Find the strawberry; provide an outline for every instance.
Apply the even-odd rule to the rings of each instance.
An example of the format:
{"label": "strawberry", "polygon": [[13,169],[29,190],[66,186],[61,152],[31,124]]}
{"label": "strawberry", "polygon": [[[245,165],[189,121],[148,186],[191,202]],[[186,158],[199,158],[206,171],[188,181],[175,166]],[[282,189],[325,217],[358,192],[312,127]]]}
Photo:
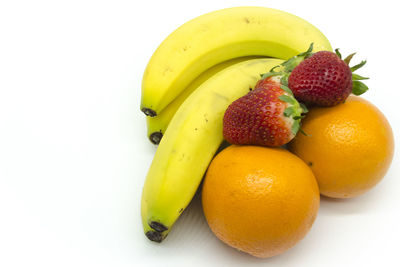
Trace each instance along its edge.
{"label": "strawberry", "polygon": [[306,56],[304,60],[299,63],[291,72],[288,79],[288,86],[292,91],[297,100],[309,105],[328,106],[333,106],[345,101],[350,94],[360,95],[368,90],[368,86],[359,81],[367,78],[354,74],[352,72],[366,64],[366,60],[353,67],[349,68],[349,63],[354,54],[352,54],[343,60],[338,50],[335,53],[327,51],[320,51]]}
{"label": "strawberry", "polygon": [[275,76],[268,74],[263,76],[264,78],[258,81],[253,91],[233,102],[227,109],[224,115],[223,122],[223,136],[229,143],[243,145],[280,146],[289,142],[296,134],[299,129],[302,115],[306,110],[304,106],[302,107],[295,99],[292,93],[288,87],[281,84],[281,76]]}

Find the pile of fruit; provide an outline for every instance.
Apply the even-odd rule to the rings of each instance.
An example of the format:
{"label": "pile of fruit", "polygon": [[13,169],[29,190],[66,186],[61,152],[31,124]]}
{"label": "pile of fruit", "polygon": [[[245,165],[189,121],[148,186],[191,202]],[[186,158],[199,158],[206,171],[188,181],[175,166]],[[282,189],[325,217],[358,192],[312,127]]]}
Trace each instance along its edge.
{"label": "pile of fruit", "polygon": [[189,203],[203,180],[202,199],[204,214],[211,229],[220,240],[237,249],[258,257],[269,257],[282,253],[292,247],[308,233],[318,213],[320,194],[335,198],[348,198],[357,196],[369,190],[383,178],[391,163],[394,147],[392,130],[384,115],[372,104],[358,96],[367,91],[368,87],[362,81],[366,78],[355,73],[366,61],[350,66],[353,54],[343,59],[338,49],[333,52],[330,43],[317,28],[296,16],[277,10],[259,7],[238,7],[213,12],[194,19],[181,26],[162,43],[151,58],[143,76],[141,110],[147,115],[148,137],[155,144],[159,144],[143,188],[141,213],[145,235],[152,241],[160,242],[166,237],[174,223]]}

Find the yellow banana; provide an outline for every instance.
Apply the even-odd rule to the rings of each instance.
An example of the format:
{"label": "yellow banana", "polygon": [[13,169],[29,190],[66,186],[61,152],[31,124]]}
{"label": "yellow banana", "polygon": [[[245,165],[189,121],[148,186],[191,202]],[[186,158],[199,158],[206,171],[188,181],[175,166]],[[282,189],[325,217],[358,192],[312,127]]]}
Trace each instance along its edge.
{"label": "yellow banana", "polygon": [[314,45],[314,51],[325,50],[332,50],[329,42],[323,34],[315,27],[301,18],[285,12],[273,9],[261,7],[234,7],[209,13],[196,18],[184,24],[167,37],[157,49],[150,60],[143,76],[142,87],[141,109],[146,115],[155,116],[177,97],[196,77],[209,68],[224,61],[234,58],[253,55],[287,59],[307,50],[312,41]]}
{"label": "yellow banana", "polygon": [[154,144],[159,144],[160,141],[167,127],[173,116],[180,106],[190,94],[204,82],[215,74],[223,69],[240,62],[257,58],[255,57],[242,57],[226,61],[215,66],[211,68],[204,72],[193,81],[187,88],[164,109],[161,113],[154,117],[146,116],[147,128],[147,133],[150,141]]}
{"label": "yellow banana", "polygon": [[280,64],[283,60],[273,59],[252,59],[228,67],[219,72],[199,86],[182,104],[172,119],[158,148],[146,178],[143,190],[141,206],[142,220],[145,234],[152,241],[161,242],[165,237],[178,217],[192,199],[213,156],[223,140],[222,129],[223,125],[222,121],[225,110],[233,101],[245,94],[253,87],[260,78],[260,74],[268,71],[273,67]]}

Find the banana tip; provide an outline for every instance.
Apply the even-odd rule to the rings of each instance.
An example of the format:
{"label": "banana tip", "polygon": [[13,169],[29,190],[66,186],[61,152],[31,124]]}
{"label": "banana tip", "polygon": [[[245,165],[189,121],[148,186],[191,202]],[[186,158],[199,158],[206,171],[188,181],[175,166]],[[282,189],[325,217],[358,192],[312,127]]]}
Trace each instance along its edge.
{"label": "banana tip", "polygon": [[156,231],[160,233],[161,233],[168,230],[168,227],[167,227],[163,224],[159,222],[155,221],[151,221],[149,224],[150,227]]}
{"label": "banana tip", "polygon": [[159,232],[151,230],[152,231],[147,231],[145,234],[148,239],[155,242],[160,243],[163,239],[162,234]]}
{"label": "banana tip", "polygon": [[160,142],[163,135],[161,131],[157,132],[154,132],[150,134],[149,138],[152,143],[156,145],[158,145]]}
{"label": "banana tip", "polygon": [[169,229],[167,227],[161,223],[155,221],[151,221],[149,224],[149,226],[154,230],[150,230],[145,233],[145,234],[149,240],[159,243],[167,236],[162,234]]}
{"label": "banana tip", "polygon": [[145,107],[140,110],[147,116],[154,117],[157,115],[156,111],[153,110],[149,108],[145,108]]}

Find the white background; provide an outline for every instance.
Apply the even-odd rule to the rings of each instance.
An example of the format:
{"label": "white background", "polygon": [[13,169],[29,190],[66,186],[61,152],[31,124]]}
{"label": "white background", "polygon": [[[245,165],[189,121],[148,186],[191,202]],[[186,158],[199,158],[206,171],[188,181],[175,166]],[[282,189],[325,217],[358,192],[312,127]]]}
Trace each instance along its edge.
{"label": "white background", "polygon": [[397,30],[400,20],[394,1],[283,1],[125,1],[0,1],[0,266],[215,266],[400,266],[398,254],[400,234],[400,183],[399,152],[397,148],[391,168],[382,182],[369,193],[353,200],[330,200],[322,197],[319,215],[310,233],[295,247],[283,255],[269,259],[261,260],[236,251],[216,239],[207,227],[197,196],[164,242],[159,244],[148,241],[142,232],[139,209],[142,185],[156,148],[147,141],[144,116],[139,110],[141,77],[148,60],[161,41],[179,25],[201,14],[221,8],[245,5],[256,5],[277,8],[300,16],[318,27],[328,38],[334,47],[341,47],[342,55],[358,51],[354,62],[367,58],[369,63],[358,73],[372,77],[367,82],[371,90],[364,95],[383,111],[392,125],[397,144],[400,140],[399,89],[399,35]]}

